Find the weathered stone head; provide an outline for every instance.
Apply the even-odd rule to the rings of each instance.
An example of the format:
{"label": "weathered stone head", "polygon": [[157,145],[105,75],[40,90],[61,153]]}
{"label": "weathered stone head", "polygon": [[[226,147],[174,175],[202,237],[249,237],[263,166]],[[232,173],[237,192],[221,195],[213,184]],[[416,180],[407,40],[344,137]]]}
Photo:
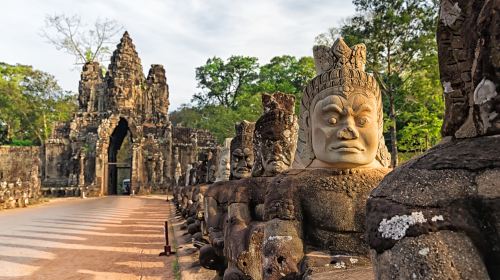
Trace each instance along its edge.
{"label": "weathered stone head", "polygon": [[208,156],[207,179],[207,183],[212,183],[216,181],[217,171],[220,153],[220,149],[214,149],[210,151],[209,150]]}
{"label": "weathered stone head", "polygon": [[190,182],[190,177],[191,171],[193,167],[192,164],[187,164],[185,178],[185,186],[189,186]]}
{"label": "weathered stone head", "polygon": [[255,123],[246,121],[245,120],[240,123],[235,125],[236,135],[232,140],[230,149],[231,153],[231,179],[239,179],[244,178],[251,177],[251,173],[254,162],[253,141],[253,132],[255,127]]}
{"label": "weathered stone head", "polygon": [[256,122],[253,142],[254,154],[256,158],[252,173],[253,177],[264,176],[273,176],[286,170],[289,169],[294,159],[294,155],[297,145],[297,137],[298,127],[297,118],[294,114],[294,109],[295,97],[282,93],[276,93],[272,95],[266,94],[262,94],[262,101],[264,112],[262,116]]}
{"label": "weathered stone head", "polygon": [[224,146],[220,147],[219,156],[218,166],[217,171],[216,182],[219,181],[228,181],[230,177],[231,173],[231,168],[230,164],[231,154],[230,150],[232,138],[226,138],[224,142]]}
{"label": "weathered stone head", "polygon": [[305,89],[301,105],[299,137],[296,158],[296,166],[306,168],[327,168],[388,167],[390,158],[383,137],[383,122],[382,101],[379,87],[374,77],[363,71],[366,60],[366,48],[362,43],[350,49],[340,37],[331,48],[324,46],[315,46],[313,50],[318,76],[311,80]]}
{"label": "weathered stone head", "polygon": [[182,168],[180,162],[177,162],[176,165],[174,175],[175,185],[178,186],[179,184],[179,179],[181,178],[182,174]]}
{"label": "weathered stone head", "polygon": [[196,183],[198,184],[202,184],[207,182],[208,169],[209,153],[211,152],[205,151],[204,151],[198,154],[198,161],[196,173]]}

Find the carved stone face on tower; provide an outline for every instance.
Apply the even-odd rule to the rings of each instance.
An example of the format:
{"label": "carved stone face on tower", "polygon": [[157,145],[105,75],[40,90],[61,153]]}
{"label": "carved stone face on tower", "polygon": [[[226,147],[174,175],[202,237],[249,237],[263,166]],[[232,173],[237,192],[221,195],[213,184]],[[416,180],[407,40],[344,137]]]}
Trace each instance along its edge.
{"label": "carved stone face on tower", "polygon": [[257,120],[254,135],[254,152],[256,158],[252,173],[253,177],[264,176],[272,176],[285,171],[290,168],[294,158],[294,154],[297,146],[297,135],[298,127],[297,118],[294,114],[294,106],[295,100],[294,96],[278,92],[272,95],[266,94],[262,94],[262,100],[264,111],[263,115]]}
{"label": "carved stone face on tower", "polygon": [[254,164],[253,137],[253,132],[255,127],[255,123],[246,121],[245,120],[235,126],[236,132],[236,136],[232,139],[231,144],[231,175],[232,179],[238,179],[250,177],[251,175],[252,168]]}
{"label": "carved stone face on tower", "polygon": [[363,70],[366,59],[366,49],[364,45],[357,45],[351,50],[340,37],[331,48],[323,46],[315,46],[313,51],[318,75],[309,83],[304,92],[299,123],[300,127],[296,161],[297,166],[315,168],[345,168],[389,166],[390,156],[384,143],[383,132],[383,116],[380,90],[374,78]]}

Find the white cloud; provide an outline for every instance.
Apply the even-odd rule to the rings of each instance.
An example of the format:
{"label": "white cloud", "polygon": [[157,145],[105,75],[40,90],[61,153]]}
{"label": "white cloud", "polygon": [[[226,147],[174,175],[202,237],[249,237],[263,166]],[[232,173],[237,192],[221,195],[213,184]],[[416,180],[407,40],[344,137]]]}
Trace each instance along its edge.
{"label": "white cloud", "polygon": [[98,17],[115,19],[129,31],[141,59],[146,74],[151,64],[163,64],[166,69],[170,91],[171,111],[181,104],[189,102],[193,93],[197,92],[195,76],[195,68],[204,64],[209,57],[216,56],[226,58],[231,55],[245,55],[258,57],[262,65],[274,56],[286,54],[297,56],[312,55],[312,48],[315,36],[333,26],[338,24],[341,20],[354,14],[354,8],[350,1],[344,0],[256,0],[252,1],[234,0],[191,0],[181,1],[165,0],[123,1],[113,0],[101,1],[97,0],[79,1],[57,0],[18,0],[3,3],[3,14],[0,20],[0,33],[3,37],[0,46],[0,61],[13,64],[17,63],[28,64],[55,75],[64,89],[76,91],[78,87],[79,71],[71,71],[73,60],[71,56],[56,50],[38,35],[46,14],[78,14],[86,21],[90,23]]}

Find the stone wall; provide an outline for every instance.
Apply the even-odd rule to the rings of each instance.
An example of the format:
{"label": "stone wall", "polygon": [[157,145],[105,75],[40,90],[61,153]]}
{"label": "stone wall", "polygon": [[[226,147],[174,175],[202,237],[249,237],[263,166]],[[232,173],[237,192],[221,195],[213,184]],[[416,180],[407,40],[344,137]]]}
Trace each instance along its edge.
{"label": "stone wall", "polygon": [[27,206],[30,202],[39,198],[40,192],[40,179],[39,175],[40,165],[40,147],[26,147],[0,146],[0,209]]}

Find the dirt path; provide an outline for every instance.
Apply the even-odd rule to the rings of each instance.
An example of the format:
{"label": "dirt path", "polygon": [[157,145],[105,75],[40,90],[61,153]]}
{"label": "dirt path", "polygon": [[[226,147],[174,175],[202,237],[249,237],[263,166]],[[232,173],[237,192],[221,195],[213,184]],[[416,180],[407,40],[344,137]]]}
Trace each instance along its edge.
{"label": "dirt path", "polygon": [[67,201],[45,205],[39,207],[0,212],[0,279],[143,279],[173,279],[172,264],[176,257],[159,257],[158,254],[163,250],[164,238],[163,224],[167,218],[171,218],[172,214],[164,197],[121,197],[116,196],[96,199]]}

